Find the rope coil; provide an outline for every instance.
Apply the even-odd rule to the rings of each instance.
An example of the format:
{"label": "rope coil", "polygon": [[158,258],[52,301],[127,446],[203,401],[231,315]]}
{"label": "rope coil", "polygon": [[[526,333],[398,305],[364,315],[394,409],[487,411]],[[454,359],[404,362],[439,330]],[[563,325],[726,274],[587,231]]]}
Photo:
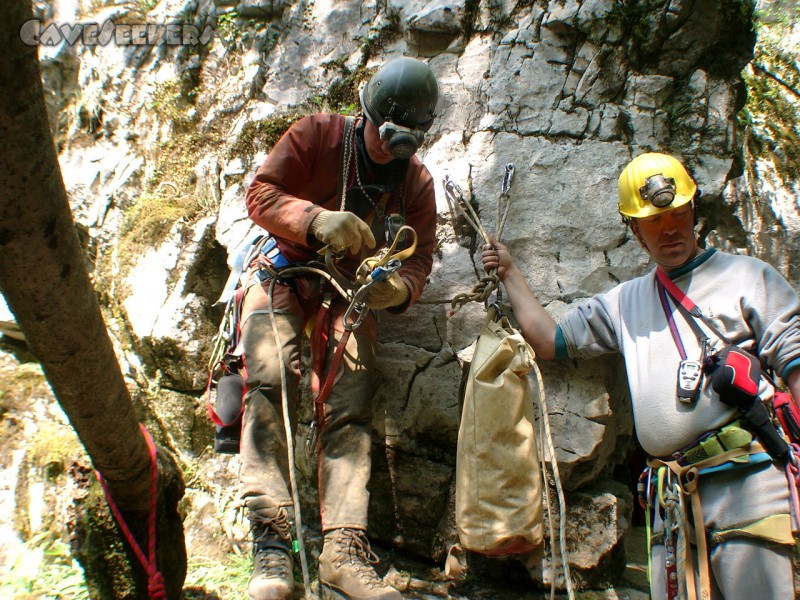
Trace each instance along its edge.
{"label": "rope coil", "polygon": [[[457,210],[480,237],[485,245],[490,243],[490,236],[484,228],[479,216],[470,202],[464,200],[462,189],[446,175],[443,183],[446,198],[452,210]],[[499,279],[494,268],[476,283],[469,293],[462,293],[455,296],[451,301],[451,310],[448,316],[452,316],[467,303],[472,301],[486,303],[490,295],[499,288]],[[504,168],[504,176],[497,205],[496,224],[497,222],[496,239],[500,238],[508,217],[511,201],[509,192],[515,169],[514,163],[507,163]],[[505,206],[501,216],[501,205]]]}

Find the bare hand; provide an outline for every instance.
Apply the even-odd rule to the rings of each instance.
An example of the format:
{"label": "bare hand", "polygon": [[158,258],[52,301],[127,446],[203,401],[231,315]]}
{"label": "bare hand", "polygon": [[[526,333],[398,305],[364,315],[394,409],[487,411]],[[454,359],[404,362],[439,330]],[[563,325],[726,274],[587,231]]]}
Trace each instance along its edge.
{"label": "bare hand", "polygon": [[495,239],[494,236],[490,236],[489,243],[482,246],[482,257],[483,267],[486,272],[496,271],[498,277],[503,280],[506,274],[513,264],[513,260],[506,246]]}

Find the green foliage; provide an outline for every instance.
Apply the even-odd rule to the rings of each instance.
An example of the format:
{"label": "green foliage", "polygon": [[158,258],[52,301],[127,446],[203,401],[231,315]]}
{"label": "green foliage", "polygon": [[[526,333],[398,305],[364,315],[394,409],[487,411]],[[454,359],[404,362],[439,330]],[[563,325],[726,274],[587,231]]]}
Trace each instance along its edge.
{"label": "green foliage", "polygon": [[145,187],[145,191],[135,204],[127,209],[121,230],[120,261],[124,267],[132,259],[158,244],[170,230],[173,223],[180,219],[190,222],[213,208],[208,199],[197,197],[195,168],[199,159],[208,148],[216,145],[220,138],[219,133],[212,128],[200,133],[192,100],[185,92],[182,82],[172,78],[158,86],[151,95],[148,107],[154,114],[158,124],[170,124],[172,132],[168,139],[159,146],[154,156],[155,167]]}
{"label": "green foliage", "polygon": [[475,25],[479,17],[480,11],[480,0],[466,0],[464,7],[464,11],[461,23],[461,28],[464,33],[464,40],[470,40],[475,32]]}
{"label": "green foliage", "polygon": [[145,193],[136,204],[132,206],[126,211],[121,230],[121,241],[120,250],[121,262],[125,263],[125,257],[140,257],[147,249],[155,247],[165,236],[174,222],[181,218],[190,218],[196,215],[198,211],[193,196],[180,196],[175,193],[168,193],[169,185],[164,185],[156,189],[156,193]]}
{"label": "green foliage", "polygon": [[140,12],[146,13],[153,9],[158,4],[158,0],[136,0],[135,4]]}
{"label": "green foliage", "polygon": [[29,540],[23,547],[8,570],[0,574],[0,597],[12,600],[28,600],[34,598],[57,598],[61,600],[88,600],[89,596],[81,567],[72,559],[69,545],[59,539],[53,539],[52,533],[44,532]]}
{"label": "green foliage", "polygon": [[23,363],[18,366],[12,375],[8,376],[4,374],[3,383],[3,388],[0,392],[0,424],[2,424],[2,418],[6,413],[15,412],[24,412],[32,397],[49,397],[51,393],[49,385],[38,363]]}
{"label": "green foliage", "polygon": [[241,29],[236,22],[239,17],[238,12],[234,11],[223,13],[217,17],[216,36],[228,46],[235,44],[241,40]]}
{"label": "green foliage", "polygon": [[738,115],[738,122],[743,133],[747,150],[753,156],[772,161],[779,176],[786,182],[796,182],[800,177],[800,50],[783,42],[783,38],[790,33],[791,24],[782,19],[765,22],[763,13],[757,27],[758,36],[753,59],[743,75],[748,91],[747,103]]}
{"label": "green foliage", "polygon": [[228,158],[240,157],[244,159],[250,159],[259,151],[268,152],[280,138],[290,125],[303,116],[297,112],[277,115],[269,118],[246,123],[241,132],[228,151]]}
{"label": "green foliage", "polygon": [[620,27],[627,32],[631,40],[629,48],[638,55],[649,46],[650,34],[653,28],[655,16],[659,14],[658,5],[661,4],[660,0],[616,0],[608,16],[609,25]]}
{"label": "green foliage", "polygon": [[248,555],[242,555],[230,554],[225,562],[218,562],[202,557],[189,557],[188,568],[184,589],[184,596],[187,600],[202,599],[215,592],[219,598],[243,598],[247,596],[247,586],[252,569],[252,558]]}
{"label": "green foliage", "polygon": [[77,455],[82,453],[83,449],[73,429],[64,425],[53,423],[46,423],[41,425],[39,430],[29,442],[26,457],[33,467],[48,479],[52,481],[66,472],[67,465],[71,463]]}
{"label": "green foliage", "polygon": [[341,77],[336,79],[331,85],[325,95],[315,98],[321,109],[325,109],[344,114],[353,114],[360,109],[359,87],[361,83],[369,77],[370,73],[363,69],[358,69],[353,72],[347,72]]}
{"label": "green foliage", "polygon": [[385,18],[377,25],[373,25],[361,45],[361,56],[358,70],[364,66],[374,54],[376,50],[381,49],[400,37],[402,33],[402,29],[400,23],[400,13],[395,10],[390,10],[385,14]]}
{"label": "green foliage", "polygon": [[696,103],[693,98],[679,97],[673,97],[671,102],[667,103],[663,108],[666,112],[668,116],[669,122],[674,124],[679,123],[689,116],[693,114],[697,109]]}
{"label": "green foliage", "polygon": [[170,122],[177,126],[187,126],[191,124],[191,119],[187,116],[187,112],[191,105],[191,99],[184,92],[181,81],[177,79],[170,79],[159,85],[153,92],[150,97],[149,107],[162,122]]}

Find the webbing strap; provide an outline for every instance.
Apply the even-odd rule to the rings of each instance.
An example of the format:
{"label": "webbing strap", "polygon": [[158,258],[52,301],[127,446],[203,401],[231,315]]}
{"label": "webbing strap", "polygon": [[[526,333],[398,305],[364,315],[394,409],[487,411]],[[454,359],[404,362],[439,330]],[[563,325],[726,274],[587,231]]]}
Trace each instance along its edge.
{"label": "webbing strap", "polygon": [[753,439],[753,434],[747,430],[739,426],[738,421],[724,427],[719,431],[711,435],[682,453],[681,457],[675,457],[685,464],[696,464],[724,453],[729,450],[735,449],[747,446]]}
{"label": "webbing strap", "polygon": [[317,425],[322,429],[324,418],[324,406],[335,382],[348,339],[353,330],[345,329],[342,337],[338,343],[330,364],[329,370],[325,380],[317,396],[314,401],[314,405],[319,407],[320,412],[319,414],[320,420]]}
{"label": "webbing strap", "polygon": [[332,300],[327,293],[320,307],[315,320],[311,338],[312,365],[311,380],[312,395],[314,399],[312,405],[315,419],[320,427],[324,412],[319,415],[319,408],[320,392],[323,386],[323,376],[327,349],[331,325],[330,305]]}
{"label": "webbing strap", "polygon": [[[392,243],[383,256],[374,256],[366,258],[359,267],[357,274],[357,282],[361,284],[367,283],[367,277],[375,268],[387,265],[390,261],[395,260],[402,262],[409,258],[415,253],[418,242],[418,237],[416,231],[410,226],[405,225],[399,228]],[[409,232],[413,240],[411,244],[405,249],[395,252],[397,246],[403,232]]]}
{"label": "webbing strap", "polygon": [[[733,449],[715,456],[688,466],[682,466],[676,461],[666,461],[650,456],[647,461],[648,466],[653,467],[666,466],[677,475],[679,484],[683,494],[690,497],[697,548],[700,580],[700,600],[711,600],[711,580],[707,541],[700,497],[697,487],[701,470],[719,465],[746,455],[763,452],[763,448],[757,442],[753,442],[744,447]],[[685,555],[685,565],[686,591],[688,600],[697,600],[692,554],[687,544]],[[689,539],[690,529],[690,524],[688,520],[684,523],[686,539]]]}
{"label": "webbing strap", "polygon": [[732,538],[749,537],[764,539],[777,544],[794,545],[794,537],[791,531],[791,517],[789,513],[772,515],[739,527],[713,531],[708,533],[712,543],[718,544]]}
{"label": "webbing strap", "polygon": [[691,325],[690,316],[701,319],[706,326],[721,340],[727,344],[731,344],[727,337],[715,326],[711,320],[704,316],[700,308],[678,287],[660,267],[656,267],[655,274],[659,283],[662,285],[677,304],[679,308]]}
{"label": "webbing strap", "polygon": [[[700,496],[696,489],[697,475],[692,466],[689,471],[693,478],[692,483],[693,489],[690,493],[698,553],[698,559],[700,582],[700,600],[711,600],[711,581],[709,559]],[[687,590],[689,599],[693,600],[697,597],[696,592],[693,561],[690,547],[687,543],[685,570],[687,574]],[[686,521],[687,531],[690,523]]]}
{"label": "webbing strap", "polygon": [[320,432],[324,426],[324,408],[328,397],[335,383],[348,340],[352,330],[346,328],[342,337],[339,341],[330,363],[327,374],[324,380],[322,378],[330,335],[332,328],[332,312],[330,306],[330,300],[325,300],[321,306],[317,316],[312,339],[312,393],[314,397],[313,406],[315,419]]}
{"label": "webbing strap", "polygon": [[[667,291],[660,281],[657,284],[659,295],[663,310],[667,319],[670,331],[674,341],[682,360],[686,359],[687,355],[674,320],[667,296]],[[676,301],[676,305],[683,316],[689,325],[698,341],[704,349],[707,342],[708,338],[688,311],[684,305]]]}

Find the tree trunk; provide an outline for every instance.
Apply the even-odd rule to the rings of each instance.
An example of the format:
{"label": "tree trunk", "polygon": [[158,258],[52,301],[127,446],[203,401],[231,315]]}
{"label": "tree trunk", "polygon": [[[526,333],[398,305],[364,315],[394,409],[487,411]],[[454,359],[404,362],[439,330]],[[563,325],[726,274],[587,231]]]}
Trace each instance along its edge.
{"label": "tree trunk", "polygon": [[[103,474],[119,507],[130,517],[133,531],[148,531],[137,522],[148,517],[150,496],[150,455],[101,314],[95,293],[89,278],[69,206],[47,118],[36,48],[23,44],[20,35],[22,24],[33,18],[30,0],[0,2],[0,197],[0,289],[32,351],[37,356],[56,397],[86,449],[96,469]],[[171,519],[171,531],[158,536],[160,547],[166,542],[180,545],[181,564],[170,565],[171,573],[163,572],[170,589],[180,592],[186,567],[181,519]],[[160,473],[160,495],[176,504],[183,492],[183,483],[173,460],[161,460],[160,465],[173,473]],[[146,534],[137,538],[147,553]],[[175,527],[180,528],[180,536],[175,536]],[[128,597],[146,597],[146,593]]]}

